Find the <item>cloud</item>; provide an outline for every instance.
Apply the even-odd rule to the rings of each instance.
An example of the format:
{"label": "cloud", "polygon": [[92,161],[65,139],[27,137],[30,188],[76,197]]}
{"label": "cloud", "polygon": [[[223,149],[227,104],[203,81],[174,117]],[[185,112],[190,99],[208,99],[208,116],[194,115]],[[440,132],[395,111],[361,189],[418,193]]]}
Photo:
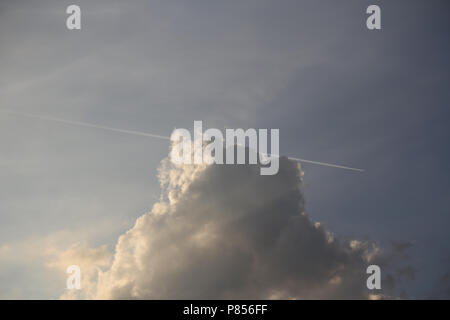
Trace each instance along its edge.
{"label": "cloud", "polygon": [[80,244],[77,244],[59,253],[52,261],[47,264],[47,267],[56,269],[60,271],[65,272],[68,266],[73,265],[79,266],[81,271],[81,287],[84,291],[66,289],[64,293],[61,297],[63,299],[76,299],[95,294],[97,278],[101,267],[106,267],[110,265],[111,254],[105,245],[95,248],[89,248],[85,242]]}
{"label": "cloud", "polygon": [[[55,299],[64,292],[62,298],[82,298],[95,293],[97,275],[101,268],[109,267],[111,262],[111,255],[106,246],[93,247],[97,241],[93,240],[100,238],[106,233],[111,233],[113,229],[109,224],[97,221],[95,228],[91,227],[69,230],[62,230],[44,235],[32,235],[22,240],[0,244],[0,280],[2,287],[0,294],[0,299]],[[65,291],[68,274],[66,272],[67,267],[74,264],[80,266],[82,273],[82,282],[83,292]]]}
{"label": "cloud", "polygon": [[112,265],[106,272],[99,272],[96,295],[85,293],[85,297],[104,299],[171,299],[272,298],[276,299],[327,298],[370,298],[366,285],[366,267],[377,260],[379,249],[371,243],[354,240],[348,241],[337,239],[320,224],[313,222],[304,209],[304,200],[301,188],[302,172],[300,165],[285,158],[280,158],[280,172],[273,176],[260,176],[258,165],[173,165],[167,158],[162,162],[159,173],[162,192],[160,201],[155,203],[151,211],[138,218],[134,226],[118,239]]}
{"label": "cloud", "polygon": [[408,250],[414,247],[414,245],[412,242],[408,241],[390,241],[391,244],[394,256],[395,255],[399,255],[403,254]]}

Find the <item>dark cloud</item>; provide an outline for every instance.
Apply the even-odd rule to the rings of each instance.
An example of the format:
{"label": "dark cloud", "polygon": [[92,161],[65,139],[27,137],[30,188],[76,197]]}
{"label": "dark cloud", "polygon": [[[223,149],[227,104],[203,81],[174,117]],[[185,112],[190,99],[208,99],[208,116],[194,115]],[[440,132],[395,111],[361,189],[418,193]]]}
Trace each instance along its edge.
{"label": "dark cloud", "polygon": [[391,241],[391,244],[394,254],[402,254],[407,250],[413,247],[414,246],[412,242],[408,241]]}

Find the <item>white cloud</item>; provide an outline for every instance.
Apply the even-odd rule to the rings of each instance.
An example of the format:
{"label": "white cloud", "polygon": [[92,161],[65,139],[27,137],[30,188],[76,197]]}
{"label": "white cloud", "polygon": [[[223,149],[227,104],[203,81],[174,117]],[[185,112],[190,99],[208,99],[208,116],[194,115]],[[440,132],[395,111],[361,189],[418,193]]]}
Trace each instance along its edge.
{"label": "white cloud", "polygon": [[376,261],[379,251],[372,243],[358,241],[345,241],[337,239],[319,223],[314,223],[304,211],[304,201],[301,189],[302,170],[298,164],[282,157],[279,172],[276,176],[260,176],[258,165],[247,165],[175,166],[166,159],[162,163],[159,174],[162,190],[161,200],[155,204],[150,212],[138,218],[134,227],[119,238],[111,267],[105,272],[100,272],[96,295],[85,293],[85,297],[107,299],[148,299],[277,298],[293,299],[306,298],[370,298],[366,285],[366,266]]}

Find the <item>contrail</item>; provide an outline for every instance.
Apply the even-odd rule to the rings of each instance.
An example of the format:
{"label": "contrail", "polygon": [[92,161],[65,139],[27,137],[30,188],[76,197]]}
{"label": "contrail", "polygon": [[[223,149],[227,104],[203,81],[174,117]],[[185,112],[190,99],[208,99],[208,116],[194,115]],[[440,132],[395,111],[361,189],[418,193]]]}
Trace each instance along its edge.
{"label": "contrail", "polygon": [[99,129],[134,135],[149,137],[167,140],[170,140],[170,137],[154,134],[137,131],[127,130],[110,127],[84,122],[67,120],[57,118],[26,113],[7,110],[2,109],[0,112],[12,115],[21,116],[31,118],[48,121],[58,122],[76,126],[79,126]]}
{"label": "contrail", "polygon": [[[0,112],[6,114],[30,118],[46,121],[58,122],[70,125],[84,127],[99,129],[132,135],[139,136],[149,137],[154,138],[165,140],[170,140],[170,137],[166,136],[138,131],[128,130],[105,126],[95,124],[86,122],[75,121],[62,119],[58,118],[27,113],[3,109]],[[349,170],[361,172],[364,172],[364,169],[360,169],[346,166],[322,162],[303,159],[300,158],[288,157],[288,159],[302,163],[306,163]]]}
{"label": "contrail", "polygon": [[302,163],[307,163],[314,164],[318,165],[331,167],[343,169],[356,171],[363,172],[366,170],[362,169],[350,167],[334,164],[316,161],[309,160],[298,158],[288,157],[288,159],[296,161]]}

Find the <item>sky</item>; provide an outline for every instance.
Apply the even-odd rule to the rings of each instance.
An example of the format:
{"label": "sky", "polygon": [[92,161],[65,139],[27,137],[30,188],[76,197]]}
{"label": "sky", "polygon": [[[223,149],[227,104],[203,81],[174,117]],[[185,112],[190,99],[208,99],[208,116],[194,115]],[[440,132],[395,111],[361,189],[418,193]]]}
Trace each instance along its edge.
{"label": "sky", "polygon": [[[363,277],[364,266],[374,259],[382,266],[384,298],[450,298],[450,204],[449,153],[447,149],[450,90],[448,1],[403,0],[395,1],[262,1],[101,1],[18,1],[0,1],[0,299],[73,298],[73,292],[67,292],[65,268],[75,260],[86,272],[85,290],[75,298],[193,298],[197,297],[280,298],[359,298],[368,296]],[[192,128],[194,120],[202,120],[208,128],[279,128],[281,155],[363,168],[362,173],[304,163],[300,167],[282,159],[279,175],[265,179],[256,176],[252,167],[173,168],[166,161],[170,148],[168,141],[14,115],[4,110],[96,124],[103,126],[169,136],[174,128]],[[81,6],[82,30],[67,30],[65,10],[71,3]],[[371,4],[380,5],[382,30],[368,30],[366,8]],[[202,274],[208,275],[200,286],[181,280],[188,276],[199,282]],[[177,262],[180,269],[167,271],[163,266]],[[191,257],[201,258],[201,267]]]}

